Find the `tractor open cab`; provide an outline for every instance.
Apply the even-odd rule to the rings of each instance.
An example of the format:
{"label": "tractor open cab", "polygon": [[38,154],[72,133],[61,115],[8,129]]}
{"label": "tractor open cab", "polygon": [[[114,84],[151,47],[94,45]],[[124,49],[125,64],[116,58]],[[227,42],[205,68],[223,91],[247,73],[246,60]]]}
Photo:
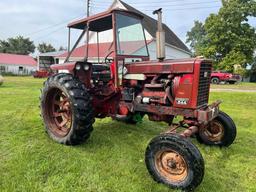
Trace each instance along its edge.
{"label": "tractor open cab", "polygon": [[[154,12],[158,17],[157,48],[158,60],[149,62],[149,56],[146,37],[142,23],[142,16],[130,11],[114,9],[83,19],[74,22],[68,25],[69,29],[74,28],[83,31],[72,49],[69,48],[69,53],[64,64],[52,65],[52,70],[58,72],[45,82],[41,97],[41,114],[47,131],[50,137],[60,143],[70,145],[80,144],[89,138],[93,128],[94,118],[101,118],[108,117],[128,123],[135,124],[142,119],[144,115],[148,115],[150,121],[165,121],[169,126],[166,132],[154,138],[148,145],[145,156],[145,162],[149,172],[155,181],[165,184],[173,188],[192,190],[201,183],[204,173],[204,162],[202,156],[197,148],[188,138],[193,135],[201,142],[208,145],[225,146],[232,144],[236,136],[236,127],[232,119],[219,109],[220,101],[208,104],[212,65],[211,60],[194,58],[173,60],[165,59],[165,34],[162,28],[161,17],[161,9]],[[86,36],[86,46],[84,59],[80,61],[70,61],[70,56],[84,36]],[[96,39],[98,56],[97,60],[90,59],[89,39],[92,33]],[[105,57],[100,57],[101,48],[99,40],[107,40],[101,38],[100,33],[109,33],[109,46],[105,51]],[[179,123],[173,123],[173,119],[178,116],[184,117]],[[178,128],[184,128],[184,131],[178,132]]]}

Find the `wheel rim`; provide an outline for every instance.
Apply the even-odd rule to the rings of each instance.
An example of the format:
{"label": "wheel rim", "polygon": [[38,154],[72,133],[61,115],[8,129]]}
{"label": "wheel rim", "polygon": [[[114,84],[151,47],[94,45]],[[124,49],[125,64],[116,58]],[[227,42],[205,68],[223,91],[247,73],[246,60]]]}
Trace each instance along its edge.
{"label": "wheel rim", "polygon": [[176,183],[184,181],[188,174],[188,167],[186,162],[184,159],[178,152],[174,151],[162,151],[158,153],[157,154],[155,160],[155,164],[158,171],[162,176],[166,178],[169,182]]}
{"label": "wheel rim", "polygon": [[218,79],[214,79],[211,81],[215,84],[219,83],[218,82]]}
{"label": "wheel rim", "polygon": [[48,127],[54,135],[58,136],[59,137],[63,137],[67,135],[70,132],[72,123],[72,113],[70,101],[66,94],[62,91],[59,89],[55,88],[50,90],[47,96],[47,100],[46,111],[48,119],[47,118]]}
{"label": "wheel rim", "polygon": [[213,142],[216,142],[221,141],[222,137],[223,139],[224,133],[224,127],[219,121],[215,120],[213,120],[213,121],[209,123],[209,124],[206,128],[203,133],[204,133],[204,134],[207,138],[209,140]]}

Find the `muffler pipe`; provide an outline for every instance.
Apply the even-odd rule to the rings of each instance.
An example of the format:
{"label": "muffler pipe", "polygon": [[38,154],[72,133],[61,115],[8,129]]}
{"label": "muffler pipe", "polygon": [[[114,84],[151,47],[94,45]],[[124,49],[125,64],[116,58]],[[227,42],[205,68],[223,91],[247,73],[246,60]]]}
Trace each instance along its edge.
{"label": "muffler pipe", "polygon": [[156,41],[157,47],[157,58],[159,61],[163,61],[164,60],[166,56],[165,49],[165,31],[163,30],[162,19],[162,8],[159,9],[154,11],[153,14],[157,14],[158,16],[158,29],[156,33],[156,39],[157,43]]}

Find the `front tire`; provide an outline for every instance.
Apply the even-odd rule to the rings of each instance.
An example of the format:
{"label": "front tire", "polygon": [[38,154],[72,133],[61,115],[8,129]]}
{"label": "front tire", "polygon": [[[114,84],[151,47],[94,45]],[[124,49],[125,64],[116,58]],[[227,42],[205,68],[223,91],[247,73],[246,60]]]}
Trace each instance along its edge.
{"label": "front tire", "polygon": [[76,145],[81,143],[85,141],[89,138],[91,133],[93,129],[92,125],[94,122],[94,117],[92,107],[91,98],[85,87],[79,80],[75,78],[70,74],[57,74],[47,79],[47,80],[44,84],[41,97],[41,116],[44,122],[45,127],[48,134],[53,140],[59,143],[69,145]]}
{"label": "front tire", "polygon": [[225,113],[221,111],[220,111],[218,116],[209,123],[205,128],[201,129],[197,135],[197,140],[201,143],[208,145],[217,146],[223,146],[227,147],[231,145],[234,141],[235,140],[237,131],[236,130],[236,126],[233,120]]}
{"label": "front tire", "polygon": [[197,187],[202,181],[204,174],[204,161],[201,154],[195,145],[188,140],[178,135],[170,134],[164,134],[156,137],[150,142],[146,150],[145,157],[145,162],[148,170],[151,175],[155,181],[165,184],[172,188],[176,188],[190,191]]}

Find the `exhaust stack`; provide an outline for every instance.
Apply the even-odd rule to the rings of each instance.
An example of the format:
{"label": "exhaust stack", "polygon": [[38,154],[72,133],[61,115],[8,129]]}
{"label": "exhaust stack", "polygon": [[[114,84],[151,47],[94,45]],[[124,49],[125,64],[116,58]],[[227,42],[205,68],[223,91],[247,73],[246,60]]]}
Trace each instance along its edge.
{"label": "exhaust stack", "polygon": [[157,14],[158,16],[158,29],[156,33],[157,49],[157,57],[159,61],[163,61],[164,60],[166,56],[165,49],[165,31],[163,30],[162,19],[162,8],[159,9],[154,11],[153,14]]}

